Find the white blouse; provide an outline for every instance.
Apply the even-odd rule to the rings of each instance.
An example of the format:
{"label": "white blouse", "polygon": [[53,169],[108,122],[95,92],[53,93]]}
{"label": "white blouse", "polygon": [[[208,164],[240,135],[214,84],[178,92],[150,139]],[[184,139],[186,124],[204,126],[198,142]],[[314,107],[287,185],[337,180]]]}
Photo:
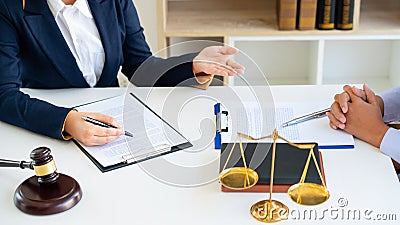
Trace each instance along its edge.
{"label": "white blouse", "polygon": [[77,64],[87,82],[91,87],[95,86],[101,75],[104,66],[105,58],[105,54],[100,37],[99,33],[88,5],[87,0],[78,0],[72,5],[66,5],[60,0],[47,0],[48,5],[65,40],[76,61]]}

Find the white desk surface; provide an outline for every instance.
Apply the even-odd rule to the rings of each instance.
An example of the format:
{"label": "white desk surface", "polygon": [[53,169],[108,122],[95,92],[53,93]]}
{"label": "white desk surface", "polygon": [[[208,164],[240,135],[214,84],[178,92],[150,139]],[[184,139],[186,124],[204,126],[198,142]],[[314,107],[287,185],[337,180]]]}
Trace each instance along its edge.
{"label": "white desk surface", "polygon": [[[218,168],[197,175],[216,178],[206,184],[193,187],[181,187],[167,184],[159,181],[148,174],[138,165],[133,165],[102,174],[97,168],[79,149],[74,143],[52,139],[0,122],[0,158],[15,160],[29,160],[30,151],[39,146],[47,146],[51,149],[59,172],[74,177],[79,183],[83,191],[83,198],[76,206],[65,212],[48,216],[33,216],[22,213],[14,206],[13,199],[14,191],[21,182],[33,175],[34,171],[11,168],[0,168],[0,224],[8,225],[13,224],[58,224],[152,224],[156,225],[167,224],[262,224],[251,217],[249,210],[252,204],[269,197],[267,193],[223,193],[217,180]],[[356,140],[356,148],[349,150],[322,150],[328,188],[331,194],[329,201],[316,207],[306,207],[294,204],[285,193],[274,194],[273,198],[287,204],[291,211],[289,219],[280,224],[307,224],[311,223],[340,224],[398,224],[400,220],[400,185],[389,158],[380,153],[379,150],[361,141]],[[233,93],[244,96],[249,89],[237,87],[211,87],[206,91],[190,88],[156,88],[151,90],[142,88],[132,89],[141,98],[150,93],[147,103],[161,115],[172,108],[181,108],[178,113],[185,122],[178,121],[177,127],[187,138],[193,142],[195,151],[188,150],[171,154],[171,162],[186,163],[188,167],[218,159],[218,151],[214,150],[212,141],[213,131],[209,129],[213,118],[212,101],[227,99]],[[126,89],[109,88],[105,89],[28,90],[23,90],[32,96],[44,99],[58,105],[70,106],[126,92]],[[332,85],[328,86],[275,86],[271,87],[275,102],[286,101],[326,101],[329,106],[335,93],[341,92],[341,86]],[[361,218],[347,220],[347,213],[353,210],[361,212]],[[299,214],[314,211],[319,215],[317,219],[302,218]],[[168,102],[168,107],[164,108],[163,100]],[[179,170],[175,176],[180,177]],[[340,204],[347,201],[347,205]],[[391,220],[381,221],[386,218]]]}

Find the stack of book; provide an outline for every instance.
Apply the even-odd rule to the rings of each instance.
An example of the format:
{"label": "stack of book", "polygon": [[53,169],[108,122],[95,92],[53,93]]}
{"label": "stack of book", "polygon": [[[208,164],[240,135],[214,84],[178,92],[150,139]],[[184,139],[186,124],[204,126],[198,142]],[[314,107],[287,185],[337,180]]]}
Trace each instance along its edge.
{"label": "stack of book", "polygon": [[293,29],[304,30],[318,29],[325,30],[337,29],[344,30],[349,30],[353,29],[354,5],[354,0],[277,0],[277,10],[278,26],[280,30],[295,30]]}

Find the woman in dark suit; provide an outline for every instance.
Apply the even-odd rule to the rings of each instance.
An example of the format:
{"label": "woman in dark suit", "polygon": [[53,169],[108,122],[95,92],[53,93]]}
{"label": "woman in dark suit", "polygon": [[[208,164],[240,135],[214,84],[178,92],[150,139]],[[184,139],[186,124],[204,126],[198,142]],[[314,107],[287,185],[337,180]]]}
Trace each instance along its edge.
{"label": "woman in dark suit", "polygon": [[[132,0],[0,0],[0,120],[48,136],[61,139],[75,138],[86,145],[101,145],[114,140],[122,134],[121,126],[111,117],[95,113],[82,113],[69,108],[59,107],[44,101],[32,98],[20,91],[20,87],[45,89],[64,88],[112,87],[118,85],[117,74],[122,65],[122,71],[134,84],[142,86],[173,86],[181,84],[206,87],[212,79],[212,74],[225,75],[233,75],[243,72],[243,67],[228,57],[238,51],[234,48],[213,46],[204,49],[199,53],[182,56],[184,62],[173,68],[169,68],[161,76],[151,77],[151,73],[132,77],[145,60],[150,58],[150,65],[162,68],[174,61],[182,62],[182,58],[159,59],[153,57],[147,44]],[[83,114],[118,127],[118,129],[108,129],[93,125],[82,120]]]}

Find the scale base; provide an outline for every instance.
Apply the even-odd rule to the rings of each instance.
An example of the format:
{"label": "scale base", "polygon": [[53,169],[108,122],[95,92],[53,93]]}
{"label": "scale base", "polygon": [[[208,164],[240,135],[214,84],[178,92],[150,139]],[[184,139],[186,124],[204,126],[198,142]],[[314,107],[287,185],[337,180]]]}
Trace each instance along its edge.
{"label": "scale base", "polygon": [[263,200],[256,203],[250,208],[250,212],[253,217],[258,220],[262,222],[266,222],[269,223],[282,221],[287,219],[289,215],[289,210],[287,206],[280,202],[276,200]]}
{"label": "scale base", "polygon": [[77,181],[73,178],[60,173],[58,179],[54,183],[48,184],[42,184],[38,183],[38,177],[32,176],[19,185],[15,192],[14,201],[16,207],[25,213],[33,215],[49,215],[59,213],[68,210],[77,204],[80,200],[82,196],[82,191]]}

